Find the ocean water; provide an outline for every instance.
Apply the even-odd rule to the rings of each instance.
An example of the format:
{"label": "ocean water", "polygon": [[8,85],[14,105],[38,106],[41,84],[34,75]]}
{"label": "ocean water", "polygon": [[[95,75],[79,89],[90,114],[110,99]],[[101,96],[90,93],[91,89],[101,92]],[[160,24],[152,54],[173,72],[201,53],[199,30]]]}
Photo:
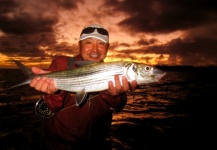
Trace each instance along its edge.
{"label": "ocean water", "polygon": [[[160,68],[168,73],[161,81],[161,82],[140,87],[133,92],[128,92],[128,102],[122,112],[114,112],[110,139],[113,150],[156,150],[163,149],[180,150],[205,149],[207,150],[216,148],[215,140],[216,132],[216,108],[215,104],[217,99],[217,67],[200,68],[190,67],[162,67]],[[6,150],[13,149],[42,149],[41,145],[41,140],[43,135],[42,130],[42,118],[36,115],[34,111],[35,102],[39,99],[40,93],[31,88],[27,85],[6,91],[1,90],[26,79],[20,70],[14,69],[0,69],[0,149]]]}

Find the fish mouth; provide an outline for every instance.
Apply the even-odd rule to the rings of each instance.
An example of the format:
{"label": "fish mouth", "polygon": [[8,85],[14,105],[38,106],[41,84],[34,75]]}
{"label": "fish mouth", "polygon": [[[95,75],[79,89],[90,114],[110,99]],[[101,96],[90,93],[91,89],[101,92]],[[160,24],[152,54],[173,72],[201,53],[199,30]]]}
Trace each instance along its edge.
{"label": "fish mouth", "polygon": [[166,74],[166,72],[164,72],[164,73],[159,75],[156,77],[157,81],[161,80]]}

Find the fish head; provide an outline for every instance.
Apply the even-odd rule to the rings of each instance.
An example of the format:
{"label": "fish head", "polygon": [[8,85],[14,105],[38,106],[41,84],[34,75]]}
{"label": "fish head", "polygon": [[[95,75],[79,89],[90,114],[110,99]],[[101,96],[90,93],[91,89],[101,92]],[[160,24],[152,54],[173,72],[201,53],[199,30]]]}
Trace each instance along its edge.
{"label": "fish head", "polygon": [[154,66],[144,64],[140,63],[138,63],[135,68],[134,71],[136,72],[136,76],[137,75],[135,80],[136,80],[138,85],[143,85],[148,83],[159,82],[161,78],[163,78],[164,77],[166,73],[162,71],[158,68]]}

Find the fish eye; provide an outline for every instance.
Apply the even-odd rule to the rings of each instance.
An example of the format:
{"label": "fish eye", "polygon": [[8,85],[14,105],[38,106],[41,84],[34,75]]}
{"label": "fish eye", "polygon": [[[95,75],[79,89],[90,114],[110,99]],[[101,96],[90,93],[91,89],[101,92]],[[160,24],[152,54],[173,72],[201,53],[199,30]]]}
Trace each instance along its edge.
{"label": "fish eye", "polygon": [[150,70],[150,66],[146,66],[145,69],[147,71],[149,71]]}

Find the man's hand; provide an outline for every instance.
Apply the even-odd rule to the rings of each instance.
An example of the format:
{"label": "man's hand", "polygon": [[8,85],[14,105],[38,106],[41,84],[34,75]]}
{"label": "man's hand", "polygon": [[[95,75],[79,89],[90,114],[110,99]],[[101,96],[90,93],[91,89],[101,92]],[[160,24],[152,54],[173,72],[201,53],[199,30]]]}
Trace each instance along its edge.
{"label": "man's hand", "polygon": [[[51,79],[44,77],[41,78],[39,77],[32,79],[30,83],[30,86],[34,88],[39,91],[49,94],[51,94],[55,93],[58,89],[56,89],[54,85],[54,81]],[[49,73],[50,71],[43,70],[39,68],[33,67],[32,66],[32,71],[36,74],[40,74]]]}
{"label": "man's hand", "polygon": [[114,86],[112,81],[109,81],[108,86],[109,86],[108,91],[111,95],[118,95],[122,93],[126,92],[130,90],[135,90],[137,86],[137,84],[135,80],[133,80],[130,84],[130,86],[127,79],[124,75],[122,78],[122,85],[118,75],[115,75],[116,76],[114,78],[115,82]]}

